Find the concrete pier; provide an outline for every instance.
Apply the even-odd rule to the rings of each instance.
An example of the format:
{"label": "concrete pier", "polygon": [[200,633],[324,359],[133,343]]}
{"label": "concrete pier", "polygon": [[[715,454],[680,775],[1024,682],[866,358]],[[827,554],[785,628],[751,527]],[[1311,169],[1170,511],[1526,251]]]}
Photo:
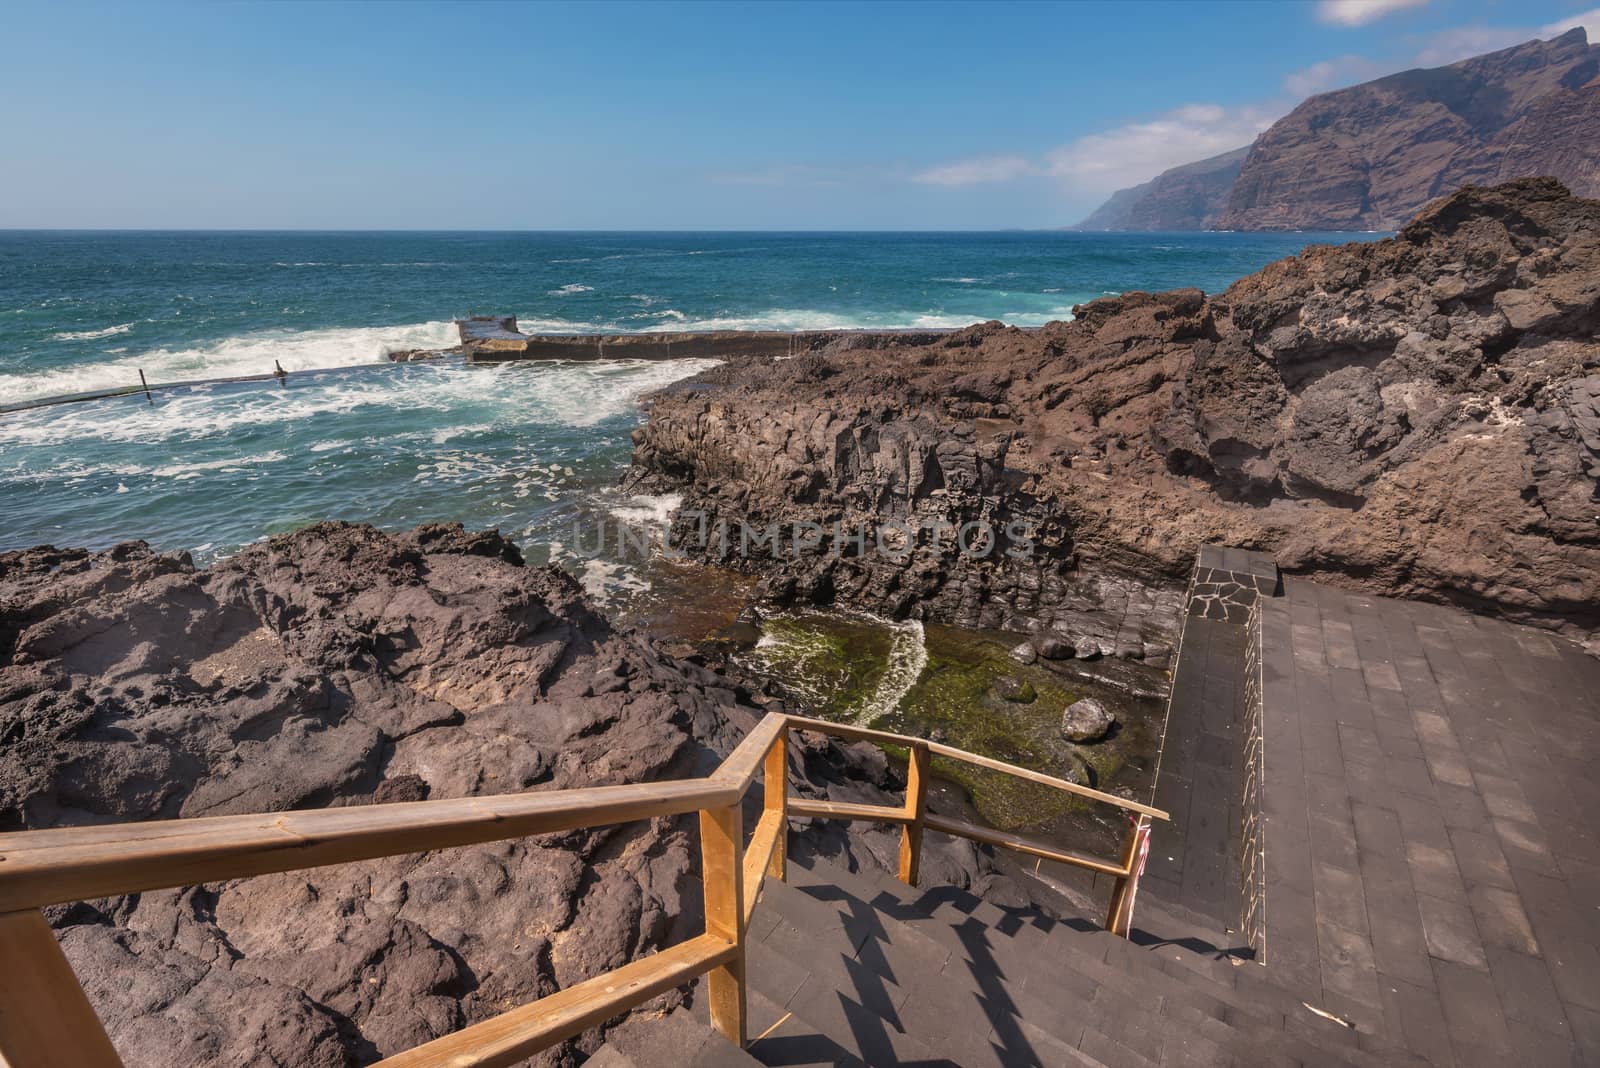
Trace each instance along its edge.
{"label": "concrete pier", "polygon": [[793,355],[839,346],[875,347],[886,344],[929,344],[952,332],[946,329],[920,330],[853,330],[657,332],[634,334],[526,334],[518,331],[515,316],[482,316],[455,321],[462,345],[472,363],[491,363],[533,360],[658,359],[713,356]]}

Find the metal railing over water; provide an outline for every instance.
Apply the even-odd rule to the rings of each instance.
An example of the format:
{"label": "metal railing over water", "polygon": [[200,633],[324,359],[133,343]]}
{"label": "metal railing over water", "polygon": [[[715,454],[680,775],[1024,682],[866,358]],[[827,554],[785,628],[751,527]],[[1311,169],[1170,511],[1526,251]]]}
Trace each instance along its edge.
{"label": "metal railing over water", "polygon": [[[848,725],[770,712],[708,778],[494,796],[15,832],[0,836],[0,1060],[12,1068],[120,1068],[122,1063],[40,909],[46,906],[151,890],[254,876],[695,812],[699,812],[705,931],[694,938],[379,1062],[388,1068],[486,1068],[516,1064],[540,1050],[581,1033],[675,987],[706,974],[711,1023],[732,1042],[746,1045],[745,933],[765,877],[785,878],[787,821],[791,818],[862,820],[902,825],[898,877],[916,886],[924,831],[930,829],[1112,876],[1115,881],[1104,926],[1125,937],[1152,820],[1169,818],[1158,809],[939,743]],[[1130,814],[1130,828],[1117,860],[1082,856],[1030,839],[932,815],[925,808],[933,755],[970,763],[1123,809]],[[904,748],[909,754],[906,803],[897,807],[791,799],[787,792],[787,739],[791,729]],[[764,806],[747,848],[744,843],[741,801],[759,774],[764,778]]]}

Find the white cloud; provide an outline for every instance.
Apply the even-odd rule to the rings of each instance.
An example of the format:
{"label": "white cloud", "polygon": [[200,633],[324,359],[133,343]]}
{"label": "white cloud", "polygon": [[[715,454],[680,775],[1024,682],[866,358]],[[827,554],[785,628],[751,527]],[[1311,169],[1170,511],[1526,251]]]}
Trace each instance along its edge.
{"label": "white cloud", "polygon": [[1407,57],[1388,61],[1377,61],[1354,55],[1346,55],[1323,61],[1288,75],[1283,82],[1285,91],[1298,98],[1367,81],[1408,68],[1445,66],[1474,56],[1496,51],[1536,39],[1549,40],[1578,27],[1584,27],[1591,43],[1600,42],[1600,7],[1541,27],[1501,27],[1473,26],[1457,27],[1435,33],[1423,41],[1417,51]]}
{"label": "white cloud", "polygon": [[1283,80],[1283,89],[1297,99],[1370,80],[1398,69],[1394,64],[1388,64],[1355,55],[1345,55],[1317,63],[1288,75]]}
{"label": "white cloud", "polygon": [[1547,39],[1580,27],[1584,28],[1590,45],[1600,43],[1600,8],[1596,8],[1545,26],[1538,35]]}
{"label": "white cloud", "polygon": [[971,158],[938,165],[912,175],[911,180],[915,182],[950,187],[962,187],[977,184],[1003,182],[1038,173],[1039,167],[1026,157],[1014,155]]}
{"label": "white cloud", "polygon": [[1323,22],[1352,27],[1359,26],[1382,18],[1401,10],[1425,5],[1429,0],[1320,0],[1317,9],[1318,18]]}
{"label": "white cloud", "polygon": [[1064,180],[1069,186],[1086,191],[1110,191],[1142,182],[1173,166],[1193,162],[1247,145],[1287,109],[1272,104],[1227,108],[1212,104],[1193,104],[1178,108],[1149,121],[1133,123],[1079,138],[1048,153],[1046,158],[1049,173]]}
{"label": "white cloud", "polygon": [[1451,64],[1470,57],[1496,51],[1540,37],[1557,36],[1534,28],[1501,28],[1477,26],[1468,26],[1443,31],[1433,36],[1424,47],[1415,54],[1411,65],[1418,67],[1433,67]]}

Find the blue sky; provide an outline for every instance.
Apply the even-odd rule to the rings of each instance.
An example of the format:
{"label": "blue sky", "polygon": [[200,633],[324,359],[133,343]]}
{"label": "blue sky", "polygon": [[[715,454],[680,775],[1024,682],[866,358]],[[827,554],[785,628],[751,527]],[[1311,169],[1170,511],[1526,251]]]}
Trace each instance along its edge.
{"label": "blue sky", "polygon": [[402,4],[32,5],[11,0],[4,9],[0,74],[0,228],[969,229],[1060,226],[1077,220],[1111,191],[1174,165],[1239,146],[1309,93],[1418,65],[1436,65],[1582,23],[1600,41],[1600,9],[1561,0],[1249,0],[1245,2],[780,4]]}

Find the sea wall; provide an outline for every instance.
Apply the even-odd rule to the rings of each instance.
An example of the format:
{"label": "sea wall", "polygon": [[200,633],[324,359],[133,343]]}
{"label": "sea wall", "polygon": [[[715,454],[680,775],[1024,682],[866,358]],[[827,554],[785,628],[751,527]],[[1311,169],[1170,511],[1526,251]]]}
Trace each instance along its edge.
{"label": "sea wall", "polygon": [[691,357],[788,356],[841,349],[930,344],[952,332],[948,330],[725,331],[673,332],[665,331],[637,334],[526,334],[519,331],[514,316],[488,316],[456,321],[463,347],[474,364],[534,360],[667,359]]}

